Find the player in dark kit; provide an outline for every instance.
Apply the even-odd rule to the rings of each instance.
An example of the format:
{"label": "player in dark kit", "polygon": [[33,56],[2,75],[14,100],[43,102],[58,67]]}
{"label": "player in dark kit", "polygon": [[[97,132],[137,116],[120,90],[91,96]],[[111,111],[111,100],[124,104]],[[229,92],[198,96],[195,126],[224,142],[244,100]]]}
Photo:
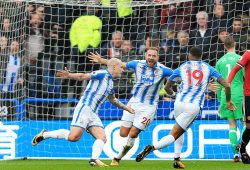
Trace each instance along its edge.
{"label": "player in dark kit", "polygon": [[250,164],[250,158],[247,152],[246,151],[246,147],[250,140],[250,50],[247,50],[238,61],[230,73],[228,79],[228,81],[231,85],[231,83],[234,78],[236,74],[240,69],[244,67],[245,69],[245,74],[244,87],[245,111],[246,129],[242,136],[242,140],[240,150],[241,158],[243,163],[246,164]]}

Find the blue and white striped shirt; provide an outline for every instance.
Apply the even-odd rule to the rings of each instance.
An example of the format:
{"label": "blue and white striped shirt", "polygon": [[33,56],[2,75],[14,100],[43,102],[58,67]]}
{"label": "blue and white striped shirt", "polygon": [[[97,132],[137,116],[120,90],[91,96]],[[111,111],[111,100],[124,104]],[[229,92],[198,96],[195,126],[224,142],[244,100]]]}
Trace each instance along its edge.
{"label": "blue and white striped shirt", "polygon": [[18,72],[20,68],[21,64],[21,58],[17,56],[13,55],[10,55],[9,58],[9,62],[8,62],[4,78],[5,79],[4,84],[1,85],[1,90],[7,92],[13,92],[15,91],[15,87],[18,75]]}
{"label": "blue and white striped shirt", "polygon": [[205,92],[207,89],[209,82],[211,78],[217,79],[221,77],[222,75],[216,71],[217,70],[205,62],[199,61],[188,61],[184,63],[178,68],[177,68],[169,78],[170,81],[177,81],[180,77],[181,81],[181,84],[179,93],[178,93],[175,101],[178,101],[186,103],[193,103],[197,105],[202,108],[204,103],[205,96]]}
{"label": "blue and white striped shirt", "polygon": [[93,111],[93,112],[97,113],[99,109],[108,97],[108,96],[113,95],[114,95],[113,82],[111,74],[107,71],[109,70],[99,70],[91,73],[90,72],[91,78],[91,79],[89,82],[83,95],[81,98],[80,102],[81,102],[85,105],[89,106]]}
{"label": "blue and white striped shirt", "polygon": [[147,104],[153,105],[157,105],[159,100],[159,92],[164,82],[165,77],[166,77],[170,76],[173,72],[171,69],[157,62],[157,64],[153,67],[148,67],[146,61],[147,60],[134,60],[129,62],[128,62],[126,66],[127,69],[131,69],[135,72],[136,78],[136,83],[134,86],[132,91],[133,97],[136,101]]}

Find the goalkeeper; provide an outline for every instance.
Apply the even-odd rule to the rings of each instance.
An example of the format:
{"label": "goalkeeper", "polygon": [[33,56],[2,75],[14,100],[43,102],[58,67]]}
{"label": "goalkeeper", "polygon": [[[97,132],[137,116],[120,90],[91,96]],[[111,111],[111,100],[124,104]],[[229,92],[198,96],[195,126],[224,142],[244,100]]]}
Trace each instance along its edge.
{"label": "goalkeeper", "polygon": [[[219,110],[219,114],[221,118],[226,118],[228,119],[229,127],[229,137],[232,148],[234,155],[234,162],[239,162],[239,153],[238,149],[237,126],[236,120],[240,120],[245,124],[242,120],[243,120],[243,81],[244,71],[242,68],[242,70],[238,72],[234,79],[234,80],[231,85],[232,92],[231,93],[233,104],[234,102],[236,106],[236,110],[232,111],[227,109],[226,105],[225,94],[224,90],[223,90],[221,84],[217,94],[218,96],[218,100],[220,105]],[[217,61],[216,66],[217,71],[222,74],[223,78],[227,80],[230,72],[241,56],[235,53],[235,44],[234,40],[231,36],[227,36],[225,39],[224,45],[227,52],[224,56]],[[245,127],[246,126],[241,130],[244,131]]]}

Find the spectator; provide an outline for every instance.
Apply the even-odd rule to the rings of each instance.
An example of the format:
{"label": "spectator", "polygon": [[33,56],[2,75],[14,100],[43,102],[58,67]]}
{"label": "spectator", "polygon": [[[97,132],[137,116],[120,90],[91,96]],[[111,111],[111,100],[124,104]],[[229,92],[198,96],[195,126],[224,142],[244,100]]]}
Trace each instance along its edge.
{"label": "spectator", "polygon": [[45,9],[44,5],[38,5],[35,11],[35,13],[39,16],[41,20],[44,20],[45,14],[44,13],[44,9]]}
{"label": "spectator", "polygon": [[213,13],[210,14],[210,19],[209,19],[212,30],[213,29],[219,30],[221,28],[228,28],[231,24],[232,20],[231,22],[231,15],[226,13],[224,7],[224,5],[222,4],[215,4],[214,7]]}
{"label": "spectator", "polygon": [[242,14],[244,15],[238,16],[242,18],[243,28],[246,29],[249,27],[250,23],[250,16],[246,14]]}
{"label": "spectator", "polygon": [[112,33],[112,38],[110,42],[105,43],[102,47],[101,55],[107,58],[108,59],[112,58],[113,57],[120,57],[122,54],[121,50],[121,46],[123,41],[123,33],[119,31],[116,31]]}
{"label": "spectator", "polygon": [[[10,34],[5,36],[11,36],[7,38],[14,38],[16,39],[18,37],[20,39],[24,37],[20,37],[23,35],[24,25],[24,24],[26,20],[25,6],[25,2],[18,0],[14,0],[14,2],[6,1],[0,3],[0,7],[1,6],[3,10],[2,9],[0,16],[2,13],[1,20],[1,21],[5,22],[8,26],[9,23],[9,27],[11,31],[11,32],[7,34]],[[5,20],[3,19],[9,19],[7,20],[3,21]]]}
{"label": "spectator", "polygon": [[182,2],[168,5],[163,7],[162,14],[161,12],[162,17],[161,21],[161,25],[163,25],[163,29],[166,21],[165,17],[168,16],[168,22],[167,20],[169,26],[167,26],[167,29],[171,29],[175,31],[173,32],[177,32],[181,30],[187,30],[190,28],[191,18],[192,13],[193,15],[194,8],[193,1],[188,1],[186,2]]}
{"label": "spectator", "polygon": [[5,17],[2,22],[1,25],[1,34],[6,36],[6,37],[11,39],[15,37],[16,37],[16,33],[15,35],[12,29],[12,25],[10,19]]}
{"label": "spectator", "polygon": [[62,26],[58,24],[52,24],[51,28],[48,30],[50,31],[48,35],[49,35],[46,40],[45,53],[58,54],[60,54],[59,55],[63,53],[63,48],[64,44],[63,37],[64,39],[64,34],[63,30],[64,30]]}
{"label": "spectator", "polygon": [[8,41],[7,37],[3,36],[0,36],[0,69],[1,67],[0,72],[0,84],[3,84],[4,83],[4,79],[5,69],[4,70],[7,60],[9,51],[8,46]]}
{"label": "spectator", "polygon": [[34,5],[29,3],[26,8],[27,13],[28,17],[32,17],[30,16],[35,12],[35,8]]}
{"label": "spectator", "polygon": [[31,17],[29,28],[27,31],[27,36],[28,34],[26,48],[27,57],[32,60],[37,61],[39,56],[43,52],[44,48],[44,43],[45,33],[42,28],[43,28],[43,22],[38,14],[34,13],[36,14],[32,14]]}
{"label": "spectator", "polygon": [[166,55],[165,49],[167,49],[166,47],[160,46],[160,39],[159,39],[157,34],[153,34],[151,35],[147,35],[145,40],[144,44],[139,47],[139,55],[145,55],[146,51],[151,47],[155,47],[158,48],[159,60],[159,62],[164,62],[166,57],[165,55]]}
{"label": "spectator", "polygon": [[217,31],[210,28],[208,28],[208,15],[205,11],[201,11],[196,14],[196,16],[198,27],[195,29],[190,31],[190,36],[189,34],[190,41],[190,45],[199,47],[202,49],[203,57],[202,59],[206,62],[209,62],[209,52],[211,45],[217,41]]}
{"label": "spectator", "polygon": [[[131,91],[133,87],[134,83],[133,71],[127,70],[125,70],[122,75],[120,79],[118,79],[114,80],[114,87],[116,94],[118,98],[130,98],[131,96]],[[127,62],[133,60],[141,60],[143,57],[139,55],[136,54],[136,51],[131,40],[123,40],[121,47],[122,53],[122,55],[118,58],[123,62]]]}
{"label": "spectator", "polygon": [[232,35],[236,44],[236,53],[241,54],[239,55],[243,54],[243,49],[246,43],[247,39],[247,29],[244,29],[243,26],[242,19],[238,17],[236,18],[234,18],[233,21],[231,32]]}
{"label": "spectator", "polygon": [[[224,8],[224,10],[227,14],[229,11],[233,11],[231,10],[232,4],[231,0],[207,0],[205,1],[201,1],[197,4],[201,10],[202,7],[204,11],[205,10],[207,13],[211,14],[209,13],[213,13],[215,6],[218,5],[223,4]],[[230,15],[233,16],[234,16],[234,14]]]}
{"label": "spectator", "polygon": [[[26,83],[27,91],[27,95],[30,97],[35,97],[39,98],[46,97],[43,88],[45,84],[43,82],[43,78],[46,76],[43,76],[43,70],[42,66],[43,66],[44,57],[45,39],[47,36],[46,30],[43,29],[43,22],[39,14],[35,13],[31,15],[31,18],[28,24],[28,29],[26,29],[26,36],[27,34],[26,41],[26,58],[27,64],[26,71],[26,75],[27,85]],[[42,103],[37,103],[36,106],[38,108],[38,112],[41,113],[45,113],[44,109],[46,109],[46,105],[44,107]]]}
{"label": "spectator", "polygon": [[246,45],[244,46],[242,46],[242,48],[243,52],[247,52],[245,51],[250,49],[250,30],[249,28],[248,32]]}
{"label": "spectator", "polygon": [[147,34],[149,35],[146,35],[144,42],[144,44],[142,45],[140,45],[139,50],[138,54],[139,53],[141,55],[142,55],[146,52],[149,47],[156,47],[158,48],[160,44],[160,41],[157,35],[155,34],[151,35]]}
{"label": "spectator", "polygon": [[218,42],[213,44],[210,49],[210,65],[215,66],[217,60],[221,58],[226,52],[224,45],[225,38],[231,34],[224,28],[220,28],[222,29],[219,29]]}
{"label": "spectator", "polygon": [[171,46],[168,48],[167,55],[166,59],[164,64],[169,67],[173,69],[176,69],[178,67],[187,60],[187,56],[189,51],[189,44],[188,46],[189,40],[189,36],[187,32],[185,31],[179,31],[177,35],[177,45],[175,46]]}
{"label": "spectator", "polygon": [[164,50],[166,53],[168,49],[168,47],[173,46],[177,45],[176,44],[175,37],[175,32],[171,30],[169,30],[165,33],[167,34],[162,38],[164,38],[162,42],[161,41],[160,45]]}
{"label": "spectator", "polygon": [[136,50],[134,46],[132,41],[130,40],[123,40],[121,47],[122,53],[122,57],[120,59],[124,62],[130,61],[133,60],[139,60],[143,58],[142,56],[138,55],[137,56]]}
{"label": "spectator", "polygon": [[[0,84],[1,96],[1,98],[8,99],[18,98],[19,94],[19,88],[16,87],[17,84],[22,85],[23,83],[23,78],[21,78],[21,73],[20,75],[21,67],[21,60],[19,42],[15,40],[14,39],[11,43],[10,48],[10,52],[6,61],[5,64],[4,68],[0,68],[5,70],[4,79],[3,84]],[[0,103],[4,105],[2,106],[7,106],[8,110],[8,113],[11,113],[13,117],[14,109],[14,105],[11,104],[14,102],[5,101],[7,102]]]}
{"label": "spectator", "polygon": [[2,55],[7,53],[8,51],[7,46],[8,48],[8,40],[6,36],[2,35],[0,37],[0,54]]}

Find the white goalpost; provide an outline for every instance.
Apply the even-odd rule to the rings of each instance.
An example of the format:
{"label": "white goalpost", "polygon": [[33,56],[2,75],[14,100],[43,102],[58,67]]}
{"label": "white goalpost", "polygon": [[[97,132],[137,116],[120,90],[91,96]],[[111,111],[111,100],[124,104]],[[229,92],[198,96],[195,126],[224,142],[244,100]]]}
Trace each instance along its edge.
{"label": "white goalpost", "polygon": [[[204,52],[203,60],[214,66],[217,60],[225,54],[225,50],[223,46],[223,40],[225,36],[230,34],[234,37],[237,44],[237,53],[241,54],[250,47],[249,10],[249,1],[241,4],[232,0],[226,1],[222,0],[218,1],[210,0],[204,2],[196,0],[143,0],[139,1],[119,0],[0,0],[0,117],[0,159],[17,159],[26,157],[38,159],[47,158],[52,159],[56,158],[71,159],[88,159],[91,155],[91,147],[94,140],[89,134],[85,132],[79,142],[71,143],[67,141],[49,140],[41,142],[38,146],[32,147],[31,143],[32,137],[43,129],[53,130],[61,128],[69,129],[74,109],[85,89],[87,81],[78,81],[66,79],[59,79],[56,75],[56,71],[66,67],[72,72],[81,72],[88,73],[106,67],[90,62],[87,56],[90,52],[99,52],[106,60],[116,56],[124,62],[132,60],[143,60],[147,48],[151,46],[159,47],[159,62],[174,70],[187,60],[188,49],[193,46],[200,46]],[[187,132],[181,157],[187,159],[232,159],[233,155],[228,135],[228,125],[227,120],[222,120],[218,115],[218,104],[216,93],[208,91],[203,110],[197,119]],[[160,95],[160,101],[155,119],[145,131],[141,133],[134,146],[124,159],[134,159],[136,155],[145,145],[154,143],[167,134],[174,124],[173,109],[174,99],[168,98],[162,88]],[[119,129],[121,122],[122,111],[107,101],[100,109],[99,115],[103,122],[108,141],[105,145],[101,158],[107,159],[112,158],[119,152],[122,139],[119,135]],[[129,99],[135,80],[134,72],[126,71],[120,80],[114,79],[116,97],[126,104]],[[152,159],[172,159],[174,154],[174,145],[169,148],[154,152],[147,158]],[[199,25],[195,15],[203,10],[207,15],[205,26],[210,31],[199,34]],[[240,32],[234,26],[235,17],[239,19],[241,23]],[[179,85],[175,85],[175,91],[179,90]],[[239,137],[241,128],[237,130]]]}

